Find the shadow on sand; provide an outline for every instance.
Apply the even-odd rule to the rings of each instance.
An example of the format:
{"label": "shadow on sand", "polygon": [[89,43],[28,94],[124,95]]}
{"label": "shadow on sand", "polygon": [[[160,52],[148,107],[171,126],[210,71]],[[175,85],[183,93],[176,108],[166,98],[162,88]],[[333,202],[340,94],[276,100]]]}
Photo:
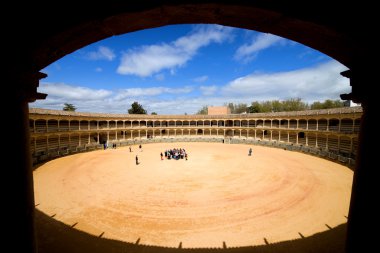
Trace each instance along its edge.
{"label": "shadow on sand", "polygon": [[340,225],[327,231],[308,237],[287,241],[272,244],[264,239],[268,245],[231,248],[228,247],[228,241],[224,242],[221,240],[221,248],[207,248],[191,249],[183,248],[180,242],[178,248],[173,248],[150,246],[139,244],[140,237],[136,243],[129,243],[108,239],[102,238],[103,233],[99,236],[91,235],[73,228],[48,216],[36,209],[36,224],[38,247],[38,253],[84,253],[89,252],[94,253],[149,252],[190,252],[194,253],[199,252],[206,253],[221,252],[231,252],[270,253],[325,253],[330,252],[339,253],[343,253],[344,249],[346,229],[346,224]]}

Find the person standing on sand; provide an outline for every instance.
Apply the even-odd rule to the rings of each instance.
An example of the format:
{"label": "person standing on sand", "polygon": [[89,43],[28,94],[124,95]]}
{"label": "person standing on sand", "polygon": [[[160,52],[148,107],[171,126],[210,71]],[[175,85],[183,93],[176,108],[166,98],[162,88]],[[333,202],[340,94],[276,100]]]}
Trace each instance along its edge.
{"label": "person standing on sand", "polygon": [[131,146],[130,145],[129,150],[131,153],[132,151]]}
{"label": "person standing on sand", "polygon": [[138,159],[138,155],[137,154],[135,160],[136,158],[136,165],[140,164],[139,163]]}
{"label": "person standing on sand", "polygon": [[252,148],[250,148],[249,151],[248,155],[251,156],[252,154]]}
{"label": "person standing on sand", "polygon": [[161,151],[160,157],[161,155],[161,160],[163,160],[163,153]]}

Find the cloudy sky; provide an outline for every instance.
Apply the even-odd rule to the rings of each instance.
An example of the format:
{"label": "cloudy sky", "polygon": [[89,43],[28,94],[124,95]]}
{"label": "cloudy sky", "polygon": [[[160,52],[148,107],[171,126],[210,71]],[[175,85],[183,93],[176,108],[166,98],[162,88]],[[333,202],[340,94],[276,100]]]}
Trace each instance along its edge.
{"label": "cloudy sky", "polygon": [[88,112],[126,113],[134,101],[139,102],[149,113],[154,112],[161,114],[193,114],[205,105],[220,106],[230,102],[251,104],[252,101],[258,101],[278,99],[301,98],[306,102],[322,101],[326,99],[339,99],[340,93],[350,93],[349,81],[339,74],[347,68],[324,54],[298,43],[274,35],[261,33],[254,31],[214,25],[175,25],[135,32],[109,38],[90,45],[60,59],[43,70],[49,76],[40,82],[39,92],[48,94],[47,99],[31,103],[30,107],[44,108],[61,110],[64,103],[71,103],[77,107],[77,111]]}

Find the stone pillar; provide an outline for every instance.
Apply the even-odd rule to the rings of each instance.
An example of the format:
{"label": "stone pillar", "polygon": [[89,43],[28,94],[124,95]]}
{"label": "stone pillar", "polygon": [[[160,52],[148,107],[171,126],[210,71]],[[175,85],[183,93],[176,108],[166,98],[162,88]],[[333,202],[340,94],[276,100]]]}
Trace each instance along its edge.
{"label": "stone pillar", "polygon": [[315,147],[319,148],[318,147],[318,135],[316,132],[315,136],[316,140],[315,143]]}
{"label": "stone pillar", "polygon": [[350,207],[348,217],[346,248],[347,253],[361,252],[366,248],[377,246],[378,233],[372,233],[368,231],[368,225],[375,226],[378,224],[377,219],[378,211],[376,198],[378,200],[378,171],[376,167],[378,163],[378,157],[373,154],[373,147],[378,145],[376,117],[378,117],[378,112],[377,99],[378,94],[375,90],[377,79],[377,70],[369,64],[368,60],[357,61],[357,65],[351,70],[343,72],[342,75],[350,78],[350,84],[352,87],[352,93],[340,95],[343,100],[351,99],[354,103],[361,103],[363,110],[360,127],[359,140],[351,196]]}
{"label": "stone pillar", "polygon": [[[7,222],[3,222],[2,227],[4,231],[2,239],[2,249],[10,248],[13,252],[25,252],[32,253],[37,252],[36,248],[35,225],[34,221],[35,209],[32,167],[30,148],[29,114],[28,103],[33,102],[37,99],[43,99],[47,96],[36,92],[39,83],[39,79],[46,77],[46,75],[38,72],[28,73],[23,73],[19,69],[17,75],[12,75],[6,72],[4,83],[7,83],[2,97],[7,98],[7,108],[5,111],[5,117],[12,123],[12,127],[8,127],[3,135],[3,141],[6,145],[6,149],[3,152],[3,162],[7,161],[11,162],[11,167],[2,170],[3,186],[2,188],[4,192],[2,202],[4,205],[2,209],[3,215]],[[7,182],[5,187],[5,181]],[[17,243],[14,243],[15,239]]]}

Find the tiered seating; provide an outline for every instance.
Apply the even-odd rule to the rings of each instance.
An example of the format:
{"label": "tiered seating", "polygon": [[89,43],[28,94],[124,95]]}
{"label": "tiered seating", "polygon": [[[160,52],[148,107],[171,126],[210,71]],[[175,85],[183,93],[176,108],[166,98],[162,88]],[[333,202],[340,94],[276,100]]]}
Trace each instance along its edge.
{"label": "tiered seating", "polygon": [[281,120],[280,122],[280,126],[278,127],[283,128],[287,129],[288,127],[288,120]]}
{"label": "tiered seating", "polygon": [[284,142],[288,142],[288,136],[287,132],[283,132],[285,131],[281,132],[280,141]]}
{"label": "tiered seating", "polygon": [[71,120],[73,121],[70,121],[70,131],[74,131],[79,130],[79,121],[75,120]]}
{"label": "tiered seating", "polygon": [[296,143],[297,133],[291,132],[289,134],[289,140],[290,142],[295,144]]}
{"label": "tiered seating", "polygon": [[256,123],[256,127],[258,128],[262,128],[264,123],[263,120],[257,120]]}
{"label": "tiered seating", "polygon": [[360,129],[360,119],[355,119],[353,131],[355,132],[353,133],[359,133]]}
{"label": "tiered seating", "polygon": [[45,152],[47,151],[47,141],[46,137],[40,137],[42,138],[37,138],[36,141],[36,146],[35,151],[36,153]]}
{"label": "tiered seating", "polygon": [[289,124],[289,128],[295,129],[297,126],[297,121],[293,119],[291,120],[290,120]]}
{"label": "tiered seating", "polygon": [[63,149],[67,149],[69,146],[69,135],[67,134],[63,134],[65,135],[61,135],[60,138],[60,147],[61,151]]}
{"label": "tiered seating", "polygon": [[278,141],[279,139],[279,132],[277,131],[272,131],[272,140],[274,141]]}
{"label": "tiered seating", "polygon": [[312,119],[308,120],[308,129],[311,130],[316,130],[317,125],[317,121],[315,119]]}
{"label": "tiered seating", "polygon": [[88,139],[89,135],[87,133],[83,133],[81,134],[80,135],[80,140],[81,146],[87,145],[88,143]]}
{"label": "tiered seating", "polygon": [[329,125],[328,130],[331,131],[339,131],[339,120],[337,119],[330,119],[329,121]]}
{"label": "tiered seating", "polygon": [[49,136],[48,141],[48,149],[50,153],[50,150],[58,150],[59,148],[59,136],[57,135],[53,135],[55,136]]}
{"label": "tiered seating", "polygon": [[306,129],[307,127],[307,121],[303,119],[302,119],[298,121],[298,128],[301,129]]}
{"label": "tiered seating", "polygon": [[349,119],[342,119],[340,122],[340,132],[351,133],[353,132],[353,120]]}
{"label": "tiered seating", "polygon": [[343,153],[350,154],[351,152],[351,139],[347,137],[343,136],[340,137],[340,142],[339,151]]}
{"label": "tiered seating", "polygon": [[308,140],[308,146],[315,147],[316,145],[316,135],[314,134],[309,133],[307,134]]}
{"label": "tiered seating", "polygon": [[[138,121],[132,121],[132,127],[139,127],[140,126]],[[166,120],[165,123],[166,124],[167,124]],[[164,126],[164,123],[163,124]]]}
{"label": "tiered seating", "polygon": [[306,143],[306,137],[304,132],[299,132],[298,135],[298,144],[300,145],[304,145],[305,147]]}
{"label": "tiered seating", "polygon": [[88,130],[89,128],[89,122],[85,120],[81,120],[83,121],[80,121],[80,129],[83,130]]}
{"label": "tiered seating", "polygon": [[110,121],[108,122],[109,126],[109,129],[115,129],[116,127],[116,121]]}
{"label": "tiered seating", "polygon": [[58,121],[56,120],[50,120],[46,123],[48,123],[48,132],[58,132]]}
{"label": "tiered seating", "polygon": [[327,129],[327,120],[325,119],[322,119],[318,120],[318,130],[321,131],[326,131]]}
{"label": "tiered seating", "polygon": [[73,134],[75,135],[70,135],[69,148],[70,150],[74,150],[74,152],[79,145],[79,135]]}
{"label": "tiered seating", "polygon": [[278,128],[279,126],[279,120],[272,120],[272,128]]}
{"label": "tiered seating", "polygon": [[318,147],[325,149],[326,148],[327,136],[325,135],[318,134],[317,137]]}
{"label": "tiered seating", "polygon": [[35,123],[35,130],[37,133],[46,132],[47,130],[46,120],[36,120]]}
{"label": "tiered seating", "polygon": [[[111,142],[116,140],[116,132],[114,131],[109,131],[109,141],[111,141]],[[137,138],[138,136],[138,131],[134,131],[137,133]]]}
{"label": "tiered seating", "polygon": [[69,121],[67,120],[61,120],[59,123],[59,131],[68,132],[69,130]]}
{"label": "tiered seating", "polygon": [[338,136],[330,135],[328,137],[328,149],[333,151],[337,151],[339,150],[338,143]]}
{"label": "tiered seating", "polygon": [[90,121],[90,129],[93,130],[97,130],[97,121]]}

